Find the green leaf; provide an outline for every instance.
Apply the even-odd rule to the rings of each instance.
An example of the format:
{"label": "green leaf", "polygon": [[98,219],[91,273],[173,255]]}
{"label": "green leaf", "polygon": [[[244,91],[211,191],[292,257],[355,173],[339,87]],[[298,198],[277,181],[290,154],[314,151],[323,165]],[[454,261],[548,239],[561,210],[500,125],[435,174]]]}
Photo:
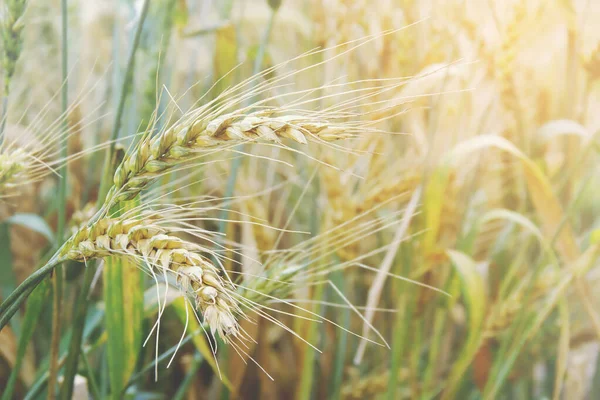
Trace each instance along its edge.
{"label": "green leaf", "polygon": [[441,223],[443,205],[446,200],[444,193],[446,192],[450,174],[450,169],[446,167],[440,167],[433,172],[427,183],[423,199],[423,209],[425,216],[425,230],[423,241],[425,254],[430,254],[434,252]]}
{"label": "green leaf", "polygon": [[143,272],[137,268],[134,261],[121,257],[108,257],[103,272],[104,283],[105,317],[107,340],[108,366],[112,397],[116,400],[120,398],[123,390],[134,370],[140,350],[142,337],[143,299]]}
{"label": "green leaf", "polygon": [[39,216],[35,214],[25,213],[17,213],[7,219],[6,218],[6,222],[23,226],[31,230],[41,234],[51,243],[55,241],[54,233],[50,227],[44,219]]}
{"label": "green leaf", "polygon": [[447,253],[451,261],[454,268],[457,272],[461,283],[461,289],[468,315],[467,337],[464,345],[453,367],[447,382],[442,398],[447,399],[453,399],[460,382],[464,379],[464,374],[471,363],[475,355],[481,344],[482,338],[483,323],[487,305],[487,297],[484,282],[482,278],[476,269],[476,264],[470,257],[463,253],[449,249]]}
{"label": "green leaf", "polygon": [[560,203],[554,194],[551,185],[547,178],[537,165],[520,150],[509,141],[501,137],[492,135],[484,135],[459,143],[448,155],[445,161],[451,164],[463,159],[467,159],[470,153],[487,149],[496,149],[504,151],[516,157],[521,163],[524,169],[524,175],[531,200],[541,220],[541,230],[548,239],[556,235],[558,252],[565,261],[573,261],[578,257],[579,253],[571,227],[565,221],[563,227],[563,211]]}
{"label": "green leaf", "polygon": [[[299,386],[297,390],[297,400],[307,400],[311,398],[311,396],[315,382],[315,374],[317,363],[317,352],[309,346],[306,346],[302,358],[302,371],[300,377]],[[321,324],[310,323],[309,321],[301,321],[302,328],[306,333],[305,337],[308,342],[313,343],[317,340],[319,331],[318,330]],[[313,296],[314,300],[319,301],[323,299],[324,291],[324,285],[320,285],[315,288]],[[310,311],[318,312],[317,305],[315,309]]]}
{"label": "green leaf", "polygon": [[535,237],[543,247],[553,263],[558,267],[559,266],[559,262],[552,248],[550,241],[545,238],[542,231],[528,218],[514,211],[506,209],[493,209],[483,214],[481,218],[480,217],[481,225],[494,220],[506,220],[520,226],[530,233],[534,235]]}
{"label": "green leaf", "polygon": [[12,398],[14,388],[27,347],[35,329],[38,326],[40,313],[46,304],[49,290],[49,280],[44,280],[34,291],[29,298],[21,332],[19,340],[16,359],[14,367],[11,372],[6,387],[2,396],[2,400],[8,400]]}
{"label": "green leaf", "polygon": [[[0,294],[4,299],[17,287],[17,279],[14,272],[11,249],[10,232],[9,225],[3,221],[0,225]],[[18,318],[15,316],[11,322],[13,330],[17,336],[19,335]]]}

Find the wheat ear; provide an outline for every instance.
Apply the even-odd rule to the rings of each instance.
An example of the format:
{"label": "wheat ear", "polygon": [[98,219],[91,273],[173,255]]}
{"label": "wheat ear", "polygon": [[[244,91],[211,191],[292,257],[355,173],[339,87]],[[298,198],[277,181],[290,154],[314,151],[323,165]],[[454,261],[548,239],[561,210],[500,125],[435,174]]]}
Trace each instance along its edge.
{"label": "wheat ear", "polygon": [[159,135],[142,140],[133,151],[128,153],[114,175],[114,184],[107,197],[110,201],[120,201],[132,199],[156,178],[179,164],[197,158],[202,150],[239,143],[259,140],[280,143],[283,138],[289,138],[304,145],[309,141],[331,141],[351,136],[350,132],[341,126],[329,124],[315,118],[303,116],[271,116],[272,111],[261,111],[246,115],[241,115],[233,113],[220,116],[212,120],[204,118],[186,120],[177,124]]}
{"label": "wheat ear", "polygon": [[205,321],[213,333],[217,332],[224,341],[239,334],[239,327],[236,315],[242,313],[229,293],[232,288],[230,283],[221,277],[217,268],[207,259],[200,254],[201,246],[170,235],[167,230],[141,218],[121,219],[104,218],[97,221],[89,227],[85,227],[76,232],[65,244],[59,254],[59,261],[69,260],[84,261],[94,258],[101,258],[111,256],[132,257],[147,264],[151,269],[159,271],[161,275],[172,274],[176,276],[179,287],[186,295],[193,297],[197,308],[201,311]]}
{"label": "wheat ear", "polygon": [[24,14],[27,3],[25,0],[7,0],[5,7],[6,10],[5,19],[2,26],[2,65],[4,72],[4,95],[8,95],[9,91],[9,87],[11,79],[15,72],[16,64],[21,52],[23,43],[22,36],[23,25],[20,20]]}

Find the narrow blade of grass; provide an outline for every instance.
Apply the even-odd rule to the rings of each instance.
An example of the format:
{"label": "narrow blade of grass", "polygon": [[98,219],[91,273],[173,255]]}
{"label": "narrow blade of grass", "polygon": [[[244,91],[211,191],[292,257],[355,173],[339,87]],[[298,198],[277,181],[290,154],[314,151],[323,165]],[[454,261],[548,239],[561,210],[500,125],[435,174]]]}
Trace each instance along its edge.
{"label": "narrow blade of grass", "polygon": [[[8,223],[2,222],[0,225],[0,294],[4,299],[17,287],[17,279],[14,272],[11,248],[10,227]],[[20,327],[20,319],[16,317],[11,320],[11,326],[15,334],[19,337]]]}
{"label": "narrow blade of grass", "polygon": [[[411,301],[417,286],[408,283],[395,280],[394,284],[396,292],[400,293],[397,303],[397,312],[395,316],[394,329],[394,334],[392,343],[390,375],[387,391],[387,400],[394,400],[398,398],[397,389],[401,382],[399,377],[400,373],[400,368],[404,361],[407,360],[409,338],[411,326],[414,324],[413,315],[416,302]],[[410,276],[410,272],[412,265],[412,243],[401,244],[400,254],[402,258],[402,271],[400,271],[403,276]]]}
{"label": "narrow blade of grass", "polygon": [[487,295],[485,289],[483,280],[477,271],[475,262],[467,255],[458,251],[448,250],[447,253],[452,263],[460,278],[462,291],[468,316],[468,330],[467,337],[459,356],[454,364],[451,372],[446,384],[442,399],[453,399],[465,372],[472,361],[481,342],[483,322],[485,316]]}
{"label": "narrow blade of grass", "polygon": [[[332,374],[333,380],[330,386],[329,395],[329,399],[336,399],[340,398],[344,374],[344,368],[347,354],[348,332],[340,330],[336,333],[340,336],[336,338],[337,343]],[[332,283],[344,293],[348,293],[348,288],[342,271],[337,271],[331,275]],[[345,309],[339,313],[337,323],[345,327],[350,326],[350,309]]]}
{"label": "narrow blade of grass", "polygon": [[6,387],[2,396],[1,400],[8,400],[12,399],[14,388],[27,347],[38,324],[40,314],[47,302],[47,298],[49,290],[49,283],[46,279],[36,288],[30,297],[23,322],[22,330],[20,335],[15,364],[10,374]]}

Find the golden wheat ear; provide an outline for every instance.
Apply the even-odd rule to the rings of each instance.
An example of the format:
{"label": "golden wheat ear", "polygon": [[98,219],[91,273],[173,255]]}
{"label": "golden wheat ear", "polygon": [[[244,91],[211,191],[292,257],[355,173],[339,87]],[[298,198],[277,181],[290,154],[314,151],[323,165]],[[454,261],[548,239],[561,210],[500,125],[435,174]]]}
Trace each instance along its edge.
{"label": "golden wheat ear", "polygon": [[191,297],[213,334],[216,332],[225,341],[240,334],[236,315],[240,310],[229,293],[230,282],[222,276],[221,270],[202,254],[206,249],[199,245],[170,234],[170,229],[160,225],[161,220],[138,218],[102,218],[74,233],[61,249],[59,255],[59,260],[87,261],[91,259],[112,256],[132,258],[138,261],[140,266],[153,277],[170,275],[174,276],[178,287],[185,295]]}

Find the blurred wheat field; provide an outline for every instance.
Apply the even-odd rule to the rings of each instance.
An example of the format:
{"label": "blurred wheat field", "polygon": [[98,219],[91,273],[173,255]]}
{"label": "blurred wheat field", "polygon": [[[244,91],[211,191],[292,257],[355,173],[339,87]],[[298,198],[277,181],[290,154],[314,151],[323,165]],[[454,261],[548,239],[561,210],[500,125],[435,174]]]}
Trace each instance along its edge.
{"label": "blurred wheat field", "polygon": [[600,148],[600,28],[600,2],[585,0],[542,1],[280,0],[2,0],[0,7],[0,348],[0,395],[7,399],[594,399],[600,396]]}

